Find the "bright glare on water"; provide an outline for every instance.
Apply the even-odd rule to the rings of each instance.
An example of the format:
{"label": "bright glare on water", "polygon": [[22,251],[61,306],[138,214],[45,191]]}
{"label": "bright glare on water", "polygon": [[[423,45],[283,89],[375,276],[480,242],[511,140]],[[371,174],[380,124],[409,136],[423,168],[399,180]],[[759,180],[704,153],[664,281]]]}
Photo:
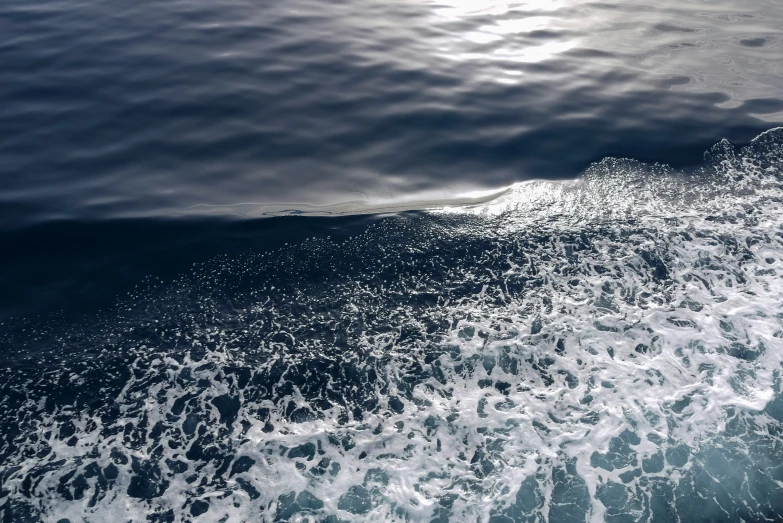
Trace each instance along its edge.
{"label": "bright glare on water", "polygon": [[51,220],[157,217],[208,212],[243,203],[255,216],[271,210],[347,205],[354,210],[407,201],[447,200],[467,191],[495,189],[530,179],[569,179],[579,176],[590,164],[609,156],[686,166],[700,165],[702,152],[723,137],[741,144],[783,122],[781,9],[778,3],[737,1],[595,2],[568,0],[525,2],[458,1],[322,2],[307,0],[256,2],[241,0],[116,3],[112,1],[10,0],[1,6],[3,82],[0,86],[0,199],[9,228]]}

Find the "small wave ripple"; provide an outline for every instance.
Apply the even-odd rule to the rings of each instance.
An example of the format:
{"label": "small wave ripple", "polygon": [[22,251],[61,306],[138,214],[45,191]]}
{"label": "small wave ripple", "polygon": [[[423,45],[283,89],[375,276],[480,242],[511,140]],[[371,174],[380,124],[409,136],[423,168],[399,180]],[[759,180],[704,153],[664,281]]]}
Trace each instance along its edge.
{"label": "small wave ripple", "polygon": [[783,124],[781,10],[778,3],[722,0],[707,6],[701,0],[629,1],[538,0],[341,1],[291,0],[280,2],[182,0],[162,3],[150,0],[120,6],[98,0],[6,0],[0,6],[2,80],[0,90],[0,230],[18,229],[54,221],[159,218],[253,201],[276,210],[303,209],[349,201],[393,203],[504,186],[531,179],[571,179],[604,157],[632,157],[644,162],[665,161],[675,166],[698,165],[703,150],[723,137],[742,144],[771,126]]}

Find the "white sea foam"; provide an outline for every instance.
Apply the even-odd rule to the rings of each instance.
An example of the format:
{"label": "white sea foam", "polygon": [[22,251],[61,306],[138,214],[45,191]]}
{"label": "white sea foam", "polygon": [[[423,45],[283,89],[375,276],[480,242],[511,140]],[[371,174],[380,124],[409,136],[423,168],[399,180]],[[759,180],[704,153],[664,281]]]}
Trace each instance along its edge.
{"label": "white sea foam", "polygon": [[[604,160],[576,182],[528,182],[483,205],[437,217],[389,219],[347,242],[312,241],[267,255],[215,260],[174,281],[131,296],[124,311],[106,319],[100,336],[75,336],[94,355],[83,364],[17,378],[27,391],[19,409],[22,431],[3,465],[3,515],[12,518],[29,511],[48,521],[142,521],[149,515],[174,521],[342,520],[491,521],[665,520],[673,514],[688,520],[688,509],[729,519],[779,514],[780,421],[768,408],[778,395],[783,349],[783,212],[781,131],[772,131],[738,153],[726,142],[712,148],[705,167],[691,174],[625,160]],[[67,397],[48,407],[44,391],[105,393],[95,404]],[[74,336],[55,350],[67,359]]]}

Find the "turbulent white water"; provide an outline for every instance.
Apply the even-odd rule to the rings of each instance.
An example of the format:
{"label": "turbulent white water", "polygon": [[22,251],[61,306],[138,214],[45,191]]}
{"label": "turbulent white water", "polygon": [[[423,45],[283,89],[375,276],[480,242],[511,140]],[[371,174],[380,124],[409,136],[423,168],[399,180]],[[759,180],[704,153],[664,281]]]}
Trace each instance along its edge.
{"label": "turbulent white water", "polygon": [[446,213],[388,218],[348,241],[314,240],[261,255],[216,259],[173,281],[147,285],[91,326],[35,325],[5,332],[0,411],[3,426],[0,511],[4,521],[302,521],[739,521],[783,519],[783,280],[783,130],[772,130],[738,152],[725,141],[707,153],[705,166],[693,173],[613,158],[595,165],[578,182],[526,182],[484,206]]}

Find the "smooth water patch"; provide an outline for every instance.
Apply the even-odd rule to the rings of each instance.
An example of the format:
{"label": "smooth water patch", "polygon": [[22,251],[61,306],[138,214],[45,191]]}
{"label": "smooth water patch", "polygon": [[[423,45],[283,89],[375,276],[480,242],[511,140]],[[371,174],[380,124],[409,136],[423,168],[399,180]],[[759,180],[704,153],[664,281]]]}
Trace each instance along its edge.
{"label": "smooth water patch", "polygon": [[448,197],[470,190],[502,187],[532,179],[572,179],[601,157],[620,156],[681,166],[699,164],[702,151],[723,137],[740,143],[783,121],[783,37],[783,11],[779,3],[726,0],[591,1],[587,0],[369,0],[260,2],[248,0],[137,1],[126,5],[98,0],[6,0],[0,4],[2,80],[0,92],[0,233],[59,220],[107,221],[115,219],[164,218],[251,202],[273,212],[360,201],[360,207]]}

